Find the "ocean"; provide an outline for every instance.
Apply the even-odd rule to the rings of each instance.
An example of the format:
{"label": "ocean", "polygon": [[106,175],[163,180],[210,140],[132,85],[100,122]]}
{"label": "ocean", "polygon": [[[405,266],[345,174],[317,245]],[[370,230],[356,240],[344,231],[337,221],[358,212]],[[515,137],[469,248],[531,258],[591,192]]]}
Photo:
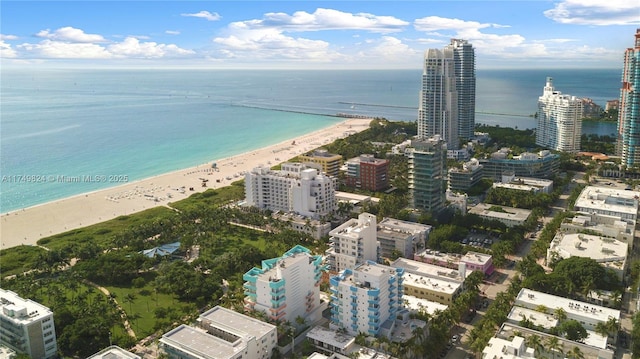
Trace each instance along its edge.
{"label": "ocean", "polygon": [[[336,113],[349,113],[407,121],[416,120],[421,70],[300,71],[295,70],[87,70],[1,69],[0,89],[2,102],[0,124],[0,209],[2,213],[104,188],[118,183],[67,183],[45,180],[52,178],[98,175],[126,176],[131,181],[213,161],[277,143],[343,121]],[[606,101],[619,98],[620,70],[477,70],[476,123],[508,127],[535,128],[534,113],[547,76],[553,77],[556,89],[568,94],[590,98],[603,107]],[[615,132],[615,124],[585,123],[584,132],[610,135]]]}

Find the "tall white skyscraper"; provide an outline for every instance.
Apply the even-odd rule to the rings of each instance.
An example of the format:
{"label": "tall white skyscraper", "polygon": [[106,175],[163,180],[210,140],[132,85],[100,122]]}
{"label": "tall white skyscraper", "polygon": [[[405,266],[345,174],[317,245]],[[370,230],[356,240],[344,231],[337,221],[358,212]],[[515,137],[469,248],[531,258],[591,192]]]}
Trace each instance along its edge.
{"label": "tall white skyscraper", "polygon": [[640,166],[640,29],[636,29],[634,46],[626,50],[624,56],[624,63],[622,73],[622,86],[620,92],[620,100],[618,124],[618,143],[617,147],[618,153],[622,158],[622,164],[630,168]]}
{"label": "tall white skyscraper", "polygon": [[463,140],[472,139],[474,135],[475,123],[475,108],[476,86],[475,57],[475,52],[473,47],[468,41],[459,39],[452,39],[450,45],[446,46],[453,50],[456,82],[456,86],[458,94],[458,137]]}
{"label": "tall white skyscraper", "polygon": [[425,52],[423,65],[422,84],[420,95],[418,121],[418,136],[424,139],[438,135],[446,142],[449,149],[455,149],[459,148],[461,138],[464,140],[472,138],[475,125],[475,55],[473,47],[466,40],[452,39],[450,44],[441,49],[430,49]]}
{"label": "tall white skyscraper", "polygon": [[543,91],[543,95],[538,98],[538,114],[536,137],[536,144],[553,150],[569,152],[579,152],[581,143],[582,125],[581,117],[582,115],[582,101],[574,96],[565,95],[560,92],[555,90],[552,77],[548,77]]}

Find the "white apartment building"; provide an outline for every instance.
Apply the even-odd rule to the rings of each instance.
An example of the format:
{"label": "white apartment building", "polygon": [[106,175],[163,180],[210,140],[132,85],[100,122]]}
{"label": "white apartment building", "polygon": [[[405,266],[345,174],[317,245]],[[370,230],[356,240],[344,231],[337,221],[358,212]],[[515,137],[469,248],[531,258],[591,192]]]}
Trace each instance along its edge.
{"label": "white apartment building", "polygon": [[530,348],[525,345],[525,339],[519,336],[515,336],[510,340],[508,340],[496,337],[492,337],[482,352],[482,359],[493,359],[498,358],[503,359],[516,359],[535,358],[534,348]]}
{"label": "white apartment building", "polygon": [[88,359],[141,359],[141,357],[135,354],[114,345],[112,345],[87,358]]}
{"label": "white apartment building", "polygon": [[390,336],[394,329],[396,316],[402,307],[403,285],[403,269],[377,264],[371,260],[352,269],[346,269],[336,276],[330,277],[331,305],[331,315],[330,328],[334,330],[343,329],[352,335],[356,335],[362,332],[373,336],[381,335]]}
{"label": "white apartment building", "polygon": [[612,238],[625,243],[626,243],[630,250],[633,244],[634,232],[634,225],[616,218],[599,216],[596,214],[579,214],[562,223],[560,229],[565,233],[576,233],[588,231],[591,233],[597,234],[603,237]]}
{"label": "white apartment building", "polygon": [[292,324],[296,325],[296,318],[300,317],[306,319],[309,323],[321,318],[320,295],[319,288],[323,266],[321,256],[312,254],[307,248],[297,245],[279,257],[262,261],[262,268],[255,267],[244,274],[245,310],[263,312],[273,320],[287,321]]}
{"label": "white apartment building", "polygon": [[613,238],[609,238],[595,235],[580,233],[566,233],[558,232],[551,242],[546,257],[547,264],[551,263],[558,260],[573,257],[579,257],[590,258],[596,261],[602,266],[615,272],[620,280],[622,280],[627,267],[627,259],[628,247],[627,243],[619,241]]}
{"label": "white apartment building", "polygon": [[57,355],[57,347],[55,327],[53,317],[53,312],[48,308],[40,304],[29,299],[24,299],[14,292],[0,288],[0,345],[3,345],[19,353],[26,354],[32,358],[55,358]]}
{"label": "white apartment building", "polygon": [[277,330],[275,326],[219,306],[217,306],[200,315],[197,321],[197,326],[182,325],[164,334],[160,340],[160,348],[172,359],[270,359],[273,349],[277,347]]}
{"label": "white apartment building", "polygon": [[575,211],[612,219],[618,219],[626,222],[632,225],[636,224],[640,192],[634,191],[628,191],[614,188],[591,186],[586,186],[577,199],[574,205]]}
{"label": "white apartment building", "polygon": [[553,182],[552,180],[524,177],[516,177],[514,173],[510,172],[511,173],[503,173],[501,182],[497,182],[493,183],[493,188],[504,188],[522,191],[526,192],[541,193],[551,194],[553,190]]}
{"label": "white apartment building", "polygon": [[503,223],[508,227],[512,227],[523,224],[527,220],[531,213],[531,210],[502,206],[498,206],[503,210],[501,211],[491,209],[494,205],[484,203],[480,203],[469,209],[468,213],[477,215],[486,219],[499,221]]}
{"label": "white apartment building", "polygon": [[293,212],[308,217],[316,219],[329,214],[335,210],[336,206],[335,190],[336,186],[335,178],[320,173],[317,169],[309,168],[305,165],[300,163],[283,163],[280,170],[272,170],[267,167],[257,167],[245,174],[245,185],[246,205],[274,211]]}
{"label": "white apartment building", "polygon": [[432,229],[432,226],[390,218],[384,218],[378,225],[377,232],[377,236],[379,247],[379,255],[382,257],[391,257],[394,251],[406,258],[413,258],[413,254],[419,250],[424,248],[429,234]]}
{"label": "white apartment building", "polygon": [[363,213],[358,216],[358,219],[351,219],[331,231],[330,230],[329,248],[326,252],[326,260],[330,271],[334,273],[340,272],[346,269],[352,269],[368,260],[373,261],[377,261],[378,257],[377,250],[377,223],[376,216],[368,213]]}
{"label": "white apartment building", "polygon": [[538,98],[538,116],[536,136],[536,144],[553,150],[569,152],[576,152],[580,151],[582,128],[582,101],[574,96],[564,95],[560,92],[555,90],[552,77],[548,77],[543,91],[543,95]]}
{"label": "white apartment building", "polygon": [[515,300],[514,306],[518,306],[534,310],[538,309],[542,305],[548,309],[548,313],[552,313],[558,308],[562,308],[566,314],[568,319],[573,319],[577,321],[587,330],[594,331],[597,324],[607,322],[611,317],[618,321],[620,320],[620,311],[605,307],[540,292],[525,288],[522,288]]}

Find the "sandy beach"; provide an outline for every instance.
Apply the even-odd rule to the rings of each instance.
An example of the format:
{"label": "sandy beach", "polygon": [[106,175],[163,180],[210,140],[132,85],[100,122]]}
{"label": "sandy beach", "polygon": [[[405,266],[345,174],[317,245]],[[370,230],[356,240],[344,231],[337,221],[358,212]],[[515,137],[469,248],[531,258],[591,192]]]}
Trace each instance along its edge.
{"label": "sandy beach", "polygon": [[[109,220],[121,215],[127,215],[183,199],[196,192],[202,192],[210,188],[220,188],[243,178],[242,173],[261,165],[274,165],[288,160],[296,156],[368,128],[371,119],[348,119],[333,126],[285,141],[275,145],[193,167],[109,188],[2,214],[0,222],[0,250],[20,245],[35,245],[38,240],[45,237]],[[205,178],[207,187],[202,187]]]}

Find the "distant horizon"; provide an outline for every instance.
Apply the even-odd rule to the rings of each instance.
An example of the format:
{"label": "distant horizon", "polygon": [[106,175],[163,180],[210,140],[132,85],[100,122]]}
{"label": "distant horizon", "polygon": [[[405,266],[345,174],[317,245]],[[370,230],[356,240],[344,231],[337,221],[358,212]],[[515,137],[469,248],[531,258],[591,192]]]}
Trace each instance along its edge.
{"label": "distant horizon", "polygon": [[446,1],[442,0],[404,1],[274,1],[129,1],[9,1],[2,2],[0,45],[0,64],[4,67],[143,68],[260,69],[347,69],[421,69],[424,51],[433,48],[443,48],[453,38],[468,40],[475,48],[477,69],[576,68],[613,69],[622,67],[624,51],[633,45],[636,28],[640,26],[640,3],[627,0],[602,0],[508,1],[474,0]]}

